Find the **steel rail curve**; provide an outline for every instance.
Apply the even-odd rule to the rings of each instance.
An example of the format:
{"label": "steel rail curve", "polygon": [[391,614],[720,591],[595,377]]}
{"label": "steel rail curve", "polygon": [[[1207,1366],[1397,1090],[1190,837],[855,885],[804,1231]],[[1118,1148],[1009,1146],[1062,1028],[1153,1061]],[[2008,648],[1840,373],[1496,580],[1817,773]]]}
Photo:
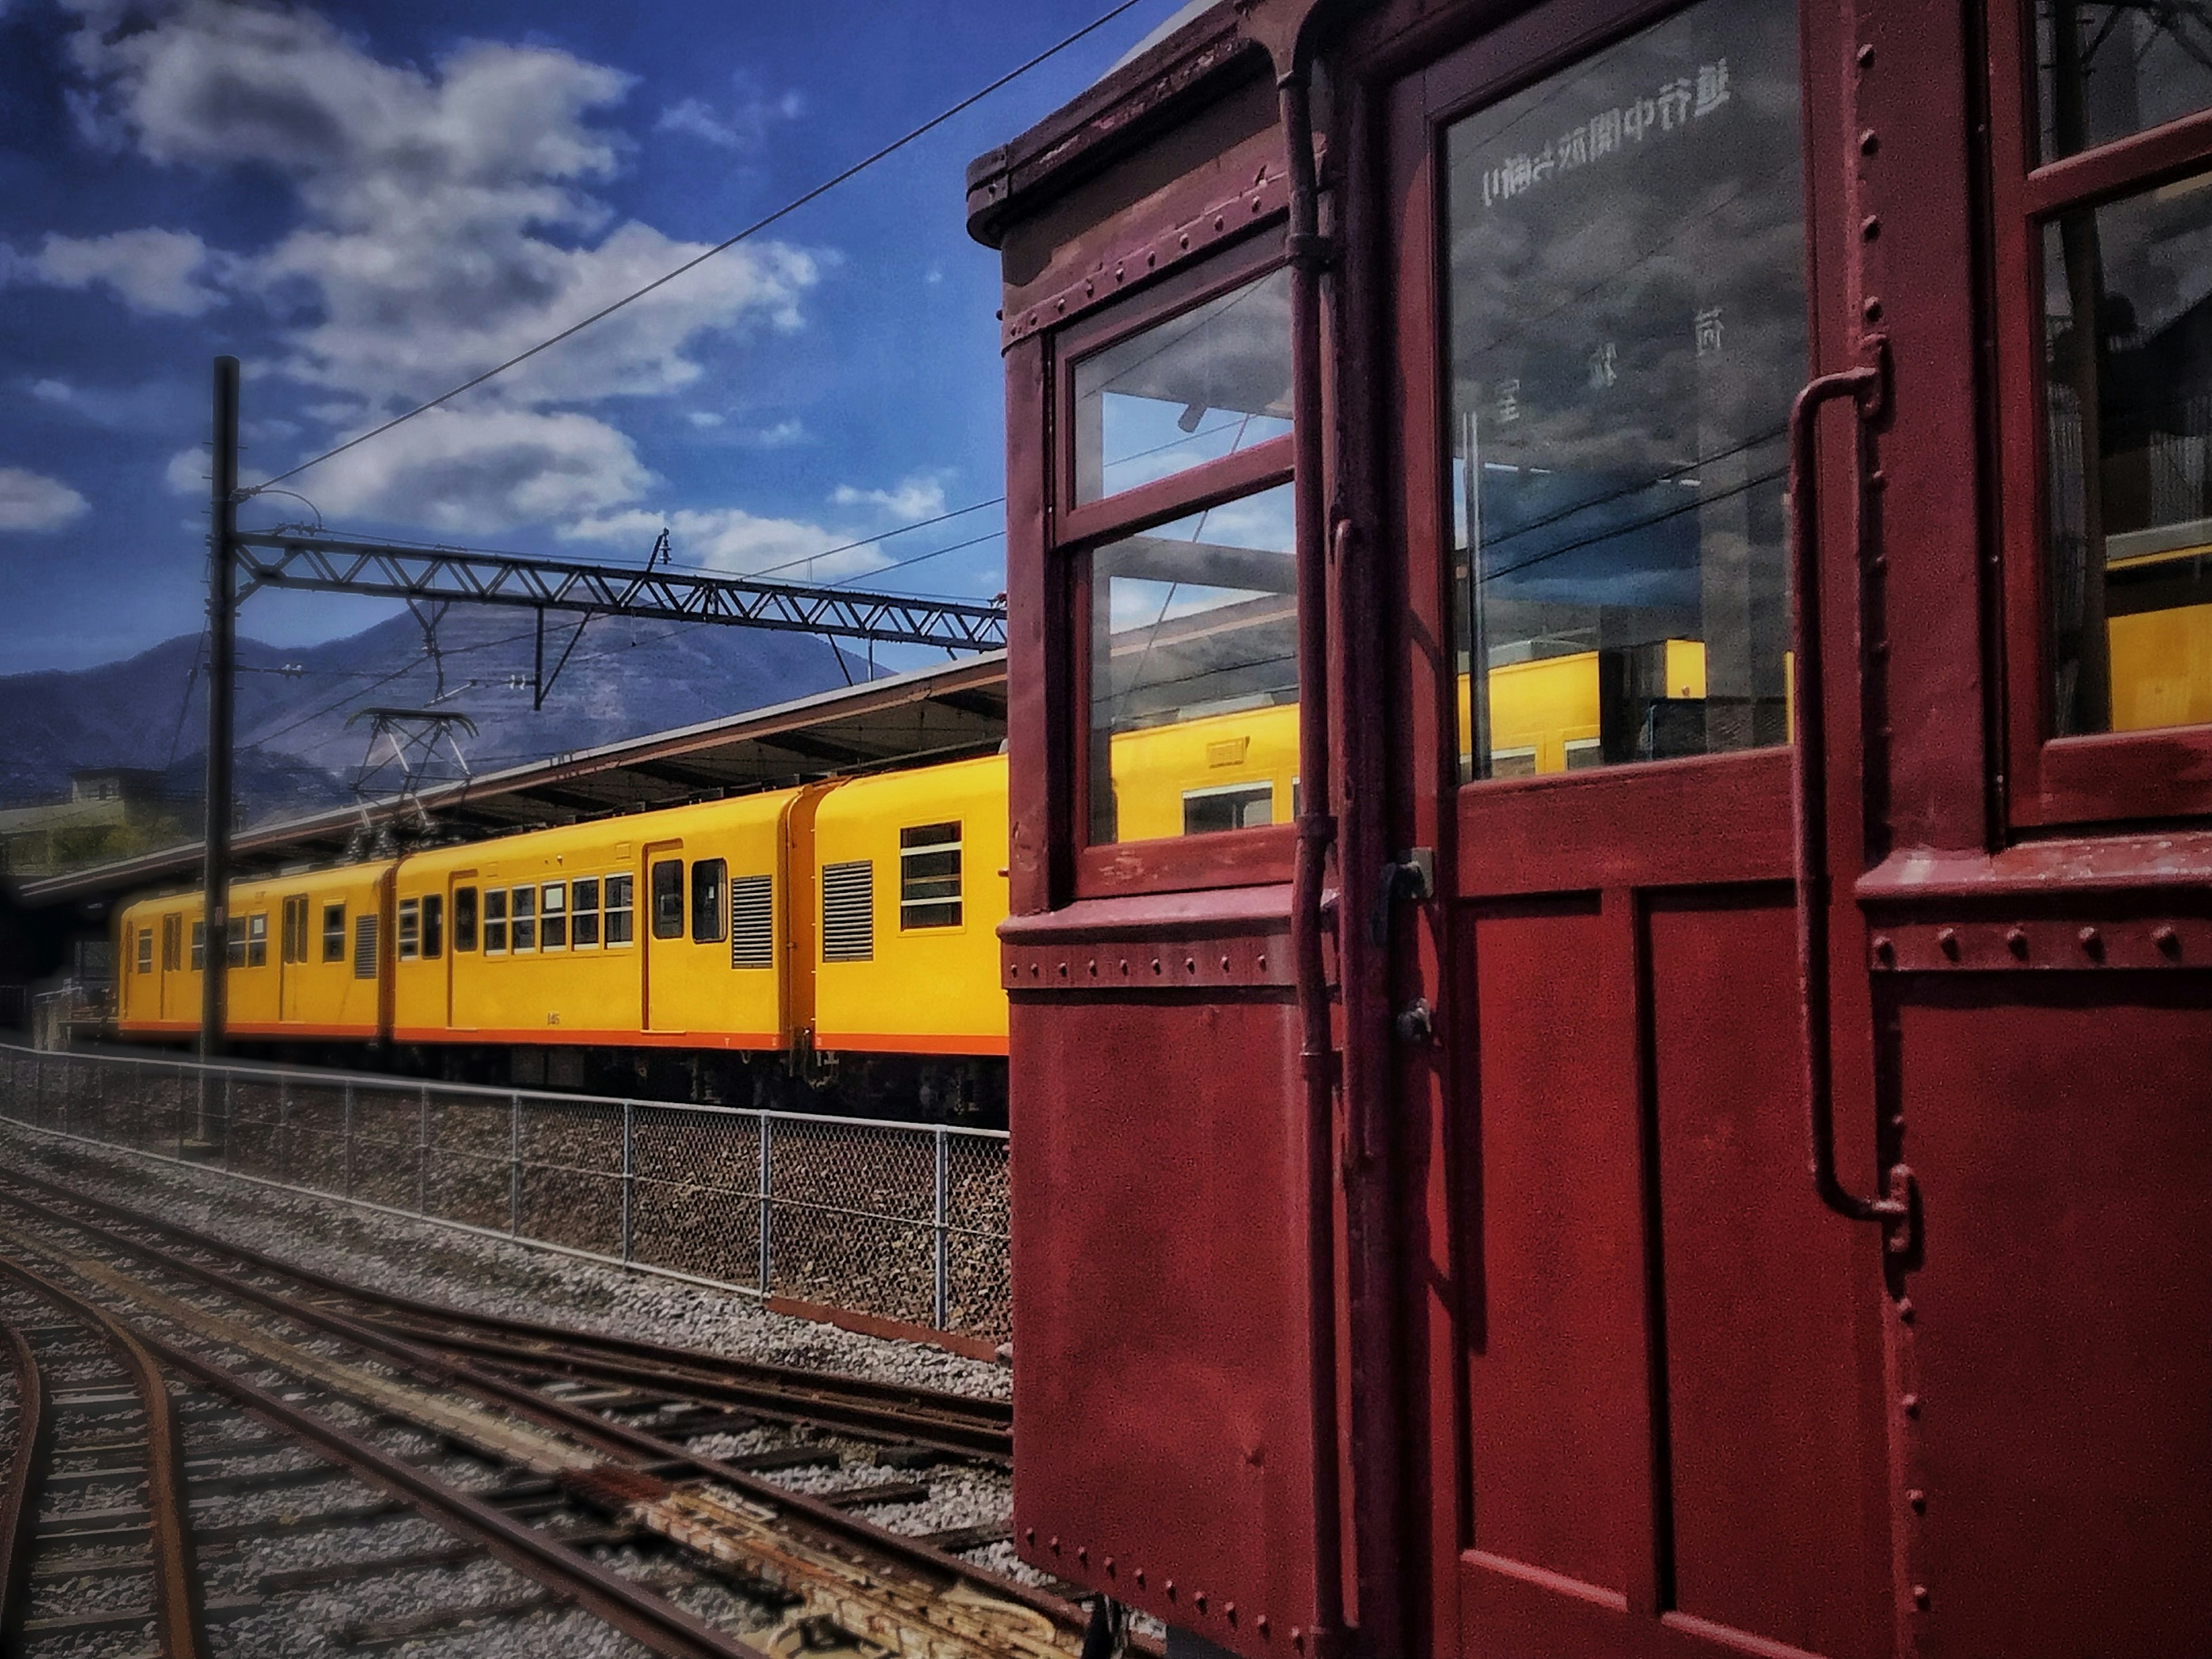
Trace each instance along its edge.
{"label": "steel rail curve", "polygon": [[[767,1416],[872,1437],[896,1438],[967,1455],[1012,1460],[1011,1406],[932,1389],[703,1353],[661,1344],[470,1310],[367,1287],[136,1210],[22,1170],[9,1170],[7,1177],[112,1218],[349,1300],[370,1310],[366,1316],[414,1340],[497,1361],[518,1362],[613,1382],[660,1384],[687,1392],[713,1390],[716,1403],[743,1407]],[[440,1326],[468,1328],[488,1336],[463,1336]]]}
{"label": "steel rail curve", "polygon": [[15,1652],[20,1650],[22,1626],[27,1615],[29,1570],[35,1547],[37,1509],[52,1444],[52,1408],[38,1358],[21,1328],[10,1322],[4,1329],[15,1382],[16,1437],[0,1500],[0,1651]]}
{"label": "steel rail curve", "polygon": [[156,1354],[159,1346],[102,1307],[77,1296],[20,1262],[0,1255],[0,1273],[98,1332],[120,1358],[141,1400],[144,1425],[149,1522],[153,1555],[154,1611],[164,1659],[204,1659],[207,1652],[201,1614],[202,1590],[191,1542],[181,1436]]}

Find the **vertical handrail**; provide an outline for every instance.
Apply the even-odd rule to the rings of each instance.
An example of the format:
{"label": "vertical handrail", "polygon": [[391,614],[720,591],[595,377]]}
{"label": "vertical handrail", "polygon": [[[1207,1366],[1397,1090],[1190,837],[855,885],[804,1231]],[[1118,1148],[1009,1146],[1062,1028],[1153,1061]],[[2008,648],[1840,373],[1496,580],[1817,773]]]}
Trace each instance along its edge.
{"label": "vertical handrail", "polygon": [[939,1126],[934,1130],[933,1227],[933,1328],[943,1330],[947,1328],[949,1261],[948,1209],[948,1137],[945,1127]]}
{"label": "vertical handrail", "polygon": [[772,1173],[770,1139],[772,1121],[764,1111],[757,1115],[759,1134],[758,1156],[757,1286],[763,1297],[770,1292],[772,1218],[770,1194]]}
{"label": "vertical handrail", "polygon": [[633,1141],[634,1136],[634,1103],[627,1098],[623,1103],[621,1208],[621,1260],[626,1267],[633,1261],[634,1213],[633,1191],[634,1182]]}

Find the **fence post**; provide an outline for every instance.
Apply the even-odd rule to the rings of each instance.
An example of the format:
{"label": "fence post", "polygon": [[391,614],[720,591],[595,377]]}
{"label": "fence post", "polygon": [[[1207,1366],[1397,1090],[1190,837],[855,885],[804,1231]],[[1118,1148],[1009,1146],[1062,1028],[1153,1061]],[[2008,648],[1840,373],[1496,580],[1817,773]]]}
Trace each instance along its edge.
{"label": "fence post", "polygon": [[946,1128],[940,1125],[934,1130],[933,1328],[940,1330],[946,1329],[948,1315],[949,1241],[947,1228],[948,1192],[948,1137]]}
{"label": "fence post", "polygon": [[633,1253],[633,1205],[634,1169],[633,1152],[634,1104],[626,1099],[623,1106],[621,1208],[621,1259],[625,1265],[631,1263]]}
{"label": "fence post", "polygon": [[510,1234],[519,1236],[522,1200],[521,1141],[521,1105],[520,1091],[511,1093],[510,1160]]}
{"label": "fence post", "polygon": [[758,1186],[758,1288],[763,1297],[770,1292],[772,1213],[770,1196],[772,1171],[770,1139],[772,1121],[765,1111],[757,1115],[759,1129]]}
{"label": "fence post", "polygon": [[342,1185],[344,1196],[351,1198],[354,1193],[355,1181],[354,1119],[355,1112],[355,1086],[350,1080],[343,1085],[341,1143]]}

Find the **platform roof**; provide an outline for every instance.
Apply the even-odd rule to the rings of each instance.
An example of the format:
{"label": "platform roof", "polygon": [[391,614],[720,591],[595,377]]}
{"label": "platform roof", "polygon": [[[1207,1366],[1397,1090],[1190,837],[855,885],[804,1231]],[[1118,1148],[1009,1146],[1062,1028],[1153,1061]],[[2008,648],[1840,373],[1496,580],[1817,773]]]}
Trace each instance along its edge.
{"label": "platform roof", "polygon": [[[678,805],[833,776],[994,752],[1006,736],[1006,656],[997,652],[586,750],[572,752],[424,790],[418,801],[441,835],[476,839],[612,813]],[[256,825],[233,838],[234,871],[242,876],[342,858],[363,828],[413,816],[413,805],[387,797],[371,803]],[[22,884],[20,899],[27,906],[95,902],[127,892],[196,884],[204,852],[195,841],[119,861]]]}

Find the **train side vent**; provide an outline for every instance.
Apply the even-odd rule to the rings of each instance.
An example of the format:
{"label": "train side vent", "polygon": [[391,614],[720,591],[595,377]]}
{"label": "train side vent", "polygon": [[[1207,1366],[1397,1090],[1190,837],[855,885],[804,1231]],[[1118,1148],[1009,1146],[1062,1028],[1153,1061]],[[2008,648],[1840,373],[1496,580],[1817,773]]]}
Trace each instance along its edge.
{"label": "train side vent", "polygon": [[353,964],[353,975],[359,980],[374,980],[378,975],[378,917],[372,914],[357,916],[356,923]]}
{"label": "train side vent", "polygon": [[732,878],[730,886],[730,923],[731,966],[734,969],[765,969],[774,966],[773,890],[771,876],[763,874]]}
{"label": "train side vent", "polygon": [[825,962],[854,962],[872,960],[873,927],[873,862],[860,860],[823,866],[821,878],[822,912],[822,959]]}

